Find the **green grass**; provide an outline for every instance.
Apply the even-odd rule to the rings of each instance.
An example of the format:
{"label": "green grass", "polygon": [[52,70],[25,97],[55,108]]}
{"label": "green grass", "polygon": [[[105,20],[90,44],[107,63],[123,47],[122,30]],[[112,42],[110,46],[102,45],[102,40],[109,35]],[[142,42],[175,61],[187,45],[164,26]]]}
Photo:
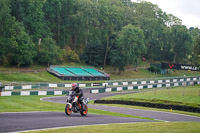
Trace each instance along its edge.
{"label": "green grass", "polygon": [[102,99],[107,100],[119,100],[128,101],[147,102],[156,103],[169,104],[180,105],[184,105],[196,107],[200,107],[200,86],[189,86],[185,87],[177,87],[169,89],[159,90],[155,91],[151,91],[142,93],[131,94],[125,95],[118,95],[110,97],[104,98]]}
{"label": "green grass", "polygon": [[81,133],[199,133],[200,131],[200,122],[167,122],[169,123],[161,122],[157,122],[153,123],[137,123],[121,124],[117,124],[99,125],[87,126],[75,127],[67,128],[53,129],[49,130],[33,131],[36,133],[52,133],[56,132],[63,133],[69,132],[72,133],[76,133],[81,131]]}
{"label": "green grass", "polygon": [[64,80],[61,80],[58,78],[52,75],[47,72],[40,72],[38,73],[22,73],[16,74],[18,73],[8,74],[0,74],[0,81],[6,82],[10,81],[8,82],[20,82],[24,81],[29,82],[61,82]]}
{"label": "green grass", "polygon": [[[148,78],[154,78],[167,77],[182,76],[184,75],[189,76],[200,75],[200,72],[190,71],[173,70],[171,74],[162,75],[160,74],[156,74],[152,73],[147,70],[143,69],[139,69],[137,72],[132,70],[130,71],[126,71],[122,73],[119,75],[116,73],[115,73],[113,68],[109,66],[108,65],[105,69],[105,72],[109,74],[110,74],[110,79],[113,80],[129,79]],[[44,72],[34,73],[18,73],[4,74],[0,73],[0,81],[3,82],[23,82],[21,81],[28,82],[74,82],[72,81],[64,81],[52,75],[45,71]],[[14,71],[24,69],[34,70],[39,69],[44,69],[48,68],[44,66],[35,65],[28,68],[24,68],[6,67],[0,67],[0,70],[7,71]],[[87,66],[89,65],[74,63],[70,63],[68,64],[64,64],[64,66]],[[78,82],[87,83],[91,83],[91,81],[80,81]],[[104,82],[102,81],[92,81],[95,82]],[[97,69],[100,69],[100,67],[97,67]],[[148,63],[144,63],[142,64],[146,64]],[[145,65],[143,66],[147,66],[149,65]]]}
{"label": "green grass", "polygon": [[10,96],[8,97],[0,97],[0,112],[20,112],[37,111],[64,111],[65,106],[64,104],[54,103],[42,101],[40,101],[40,98],[45,97],[50,97],[48,96]]}
{"label": "green grass", "polygon": [[[183,76],[184,75],[189,76],[200,75],[200,72],[196,71],[192,71],[176,70],[170,70],[170,73],[168,74],[163,75],[159,74],[155,74],[145,69],[140,69],[137,71],[131,70],[122,72],[119,76],[117,73],[117,71],[115,71],[113,67],[108,66],[105,68],[105,72],[106,72],[111,75],[110,76],[111,80],[117,80],[126,79],[130,79],[147,78],[152,78],[169,77]],[[149,63],[145,62],[141,62],[143,63],[139,66],[149,66]]]}
{"label": "green grass", "polygon": [[147,78],[158,78],[169,77],[184,76],[182,75],[191,76],[200,75],[200,72],[191,71],[175,70],[172,72],[174,73],[162,75],[160,74],[156,74],[152,73],[145,69],[141,69],[136,72],[137,71],[125,71],[125,72],[120,74],[120,75],[107,72],[111,75],[110,76],[111,80],[115,80],[128,79],[132,79]]}

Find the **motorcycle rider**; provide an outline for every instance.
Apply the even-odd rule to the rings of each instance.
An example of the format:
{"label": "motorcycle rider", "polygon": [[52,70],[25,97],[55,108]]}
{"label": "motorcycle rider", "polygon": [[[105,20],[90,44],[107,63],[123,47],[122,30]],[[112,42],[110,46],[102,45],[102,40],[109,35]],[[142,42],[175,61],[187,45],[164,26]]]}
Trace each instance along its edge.
{"label": "motorcycle rider", "polygon": [[76,92],[75,93],[75,96],[80,96],[78,97],[78,101],[79,101],[81,105],[81,108],[84,112],[85,109],[83,105],[83,100],[84,98],[82,89],[79,88],[77,83],[73,83],[72,86],[71,92],[72,91]]}

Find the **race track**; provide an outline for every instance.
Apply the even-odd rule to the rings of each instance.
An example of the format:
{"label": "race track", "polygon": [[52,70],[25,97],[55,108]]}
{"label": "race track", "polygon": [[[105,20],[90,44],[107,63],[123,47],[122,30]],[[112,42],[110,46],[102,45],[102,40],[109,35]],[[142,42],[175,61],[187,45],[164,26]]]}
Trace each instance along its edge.
{"label": "race track", "polygon": [[79,114],[72,114],[70,117],[65,115],[64,111],[62,112],[39,112],[19,113],[0,113],[0,121],[1,123],[0,128],[0,132],[14,132],[30,130],[42,129],[49,128],[68,127],[74,126],[89,125],[103,124],[116,123],[124,123],[143,122],[151,122],[148,120],[138,119],[123,117],[119,117],[109,116],[99,115],[89,114],[85,117],[84,117]]}
{"label": "race track", "polygon": [[[0,132],[14,132],[32,130],[36,130],[50,128],[68,127],[86,125],[96,125],[100,124],[119,123],[123,123],[146,122],[156,122],[150,120],[131,118],[100,115],[89,114],[85,117],[84,117],[79,114],[73,114],[70,116],[66,116],[63,108],[63,112],[38,112],[16,113],[0,113]],[[192,116],[176,114],[174,113],[169,113],[157,111],[152,111],[133,109],[114,107],[105,106],[93,105],[89,105],[89,108],[99,109],[109,111],[127,114],[144,117],[147,117],[167,122],[174,121],[200,121],[200,117],[196,117]],[[84,93],[85,97],[89,97],[92,100],[114,95],[119,94],[126,94],[124,93],[109,93],[91,94],[87,91]],[[52,102],[61,103],[65,103],[66,99],[66,96],[61,96],[57,97],[52,97],[40,99],[42,100]],[[127,92],[130,93],[134,93],[132,92]]]}
{"label": "race track", "polygon": [[[114,107],[98,105],[88,105],[89,108],[99,109],[102,110],[114,112],[126,114],[143,117],[146,117],[155,119],[167,122],[174,121],[200,121],[200,117],[185,115],[173,113],[157,111],[144,110],[136,109],[123,108],[119,107]],[[125,94],[123,93],[108,93],[92,94],[86,93],[85,96],[91,98],[91,100],[98,99],[100,98],[118,94]],[[52,102],[61,103],[65,103],[66,100],[66,96],[61,96],[63,97],[54,97],[44,98],[41,100]],[[131,93],[130,91],[129,93]]]}

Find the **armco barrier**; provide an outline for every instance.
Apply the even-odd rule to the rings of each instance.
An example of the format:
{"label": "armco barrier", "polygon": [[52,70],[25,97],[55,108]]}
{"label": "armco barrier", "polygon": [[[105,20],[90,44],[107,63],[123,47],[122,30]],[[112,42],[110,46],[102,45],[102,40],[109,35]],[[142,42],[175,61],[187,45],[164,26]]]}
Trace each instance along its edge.
{"label": "armco barrier", "polygon": [[160,83],[156,84],[140,85],[129,86],[117,87],[113,87],[103,88],[90,90],[90,93],[100,93],[109,92],[116,91],[129,90],[138,89],[153,88],[160,88],[165,87],[163,88],[172,87],[183,86],[187,86],[191,85],[200,84],[200,81],[181,81],[183,82],[169,83]]}
{"label": "armco barrier", "polygon": [[[191,85],[196,84],[200,84],[200,76],[196,76],[194,77],[172,77],[164,79],[163,78],[161,79],[138,79],[138,81],[134,80],[121,81],[117,81],[102,83],[90,83],[84,84],[80,83],[79,86],[82,88],[88,87],[92,87],[101,86],[101,88],[99,89],[97,89],[91,90],[91,93],[99,93],[115,91],[128,90],[138,89],[151,88],[169,87],[178,86]],[[67,87],[71,88],[71,84],[67,83],[58,83],[60,84],[54,83],[40,83],[32,85],[14,86],[6,86],[2,89],[6,91],[2,91],[4,93],[0,95],[3,96],[8,93],[9,94],[11,95],[12,93],[17,95],[21,95],[21,92],[11,92],[11,94],[8,92],[7,91],[11,91],[17,89],[21,89],[26,90],[44,88],[48,87],[52,88],[63,87]],[[104,87],[106,87],[102,89],[102,86]]]}
{"label": "armco barrier", "polygon": [[[192,81],[196,82],[200,81],[200,76],[195,76],[193,77],[172,77],[164,79],[136,79],[139,81],[134,80],[122,81],[116,81],[101,83],[88,83],[84,84],[80,83],[79,86],[83,88],[86,87],[103,86],[103,87],[112,86],[127,86],[131,85],[132,86],[139,85],[143,86],[144,85],[163,83],[172,83],[188,81]],[[39,84],[29,85],[31,84],[24,85],[20,85],[17,86],[13,85],[6,85],[4,88],[4,90],[24,89],[37,89],[45,87],[55,88],[60,87],[71,87],[71,84],[67,83],[37,83]]]}
{"label": "armco barrier", "polygon": [[0,96],[12,96],[16,95],[23,96],[38,95],[64,95],[69,93],[69,91],[63,90],[61,91],[22,91],[18,92],[6,91],[0,93]]}

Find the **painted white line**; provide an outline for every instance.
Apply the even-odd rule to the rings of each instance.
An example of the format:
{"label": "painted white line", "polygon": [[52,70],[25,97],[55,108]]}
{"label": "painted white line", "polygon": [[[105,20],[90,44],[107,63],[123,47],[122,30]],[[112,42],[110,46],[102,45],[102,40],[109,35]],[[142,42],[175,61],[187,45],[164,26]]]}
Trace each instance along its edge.
{"label": "painted white line", "polygon": [[155,120],[163,122],[170,122],[168,121],[158,119],[153,119]]}
{"label": "painted white line", "polygon": [[13,113],[17,114],[16,113],[22,114],[20,113],[42,113],[55,112],[53,111],[32,111],[28,112],[0,112],[0,114],[15,114]]}
{"label": "painted white line", "polygon": [[[53,97],[44,97],[39,99],[41,100],[39,101],[45,101],[42,99],[48,99]],[[56,96],[56,98],[62,97],[64,96]]]}
{"label": "painted white line", "polygon": [[[161,111],[157,111],[149,110],[135,109],[132,110],[136,110],[146,111],[153,112],[159,112],[169,114],[173,114],[178,115],[191,117],[200,119],[200,117],[196,116],[187,115],[183,114],[173,113]],[[127,109],[131,109],[133,108],[129,108]],[[117,106],[112,106],[115,107]]]}

